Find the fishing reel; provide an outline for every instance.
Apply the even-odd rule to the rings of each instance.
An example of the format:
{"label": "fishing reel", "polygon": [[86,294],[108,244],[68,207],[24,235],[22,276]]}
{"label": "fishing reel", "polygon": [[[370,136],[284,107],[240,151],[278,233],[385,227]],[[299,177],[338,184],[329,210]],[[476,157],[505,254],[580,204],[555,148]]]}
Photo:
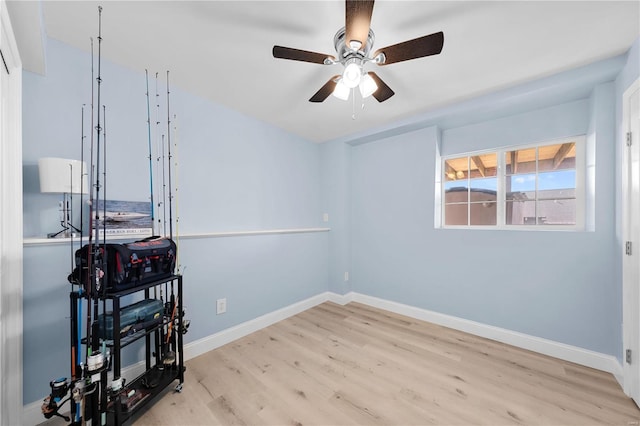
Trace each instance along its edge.
{"label": "fishing reel", "polygon": [[54,380],[50,382],[51,391],[50,395],[45,398],[41,408],[41,410],[46,419],[49,419],[54,416],[58,416],[62,418],[66,421],[70,421],[70,417],[62,415],[58,412],[62,405],[67,402],[69,398],[61,402],[60,401],[67,395],[69,388],[69,383],[67,377],[63,377]]}
{"label": "fishing reel", "polygon": [[[186,310],[184,308],[182,311],[182,324],[176,316],[173,320],[173,327],[177,333],[186,334],[190,326],[190,320],[185,319],[186,314]],[[171,301],[165,302],[164,311],[165,316],[171,317],[173,309]]]}
{"label": "fishing reel", "polygon": [[181,334],[186,334],[188,331],[190,324],[190,320],[187,320],[183,319],[182,324],[177,324],[177,331],[183,333]]}

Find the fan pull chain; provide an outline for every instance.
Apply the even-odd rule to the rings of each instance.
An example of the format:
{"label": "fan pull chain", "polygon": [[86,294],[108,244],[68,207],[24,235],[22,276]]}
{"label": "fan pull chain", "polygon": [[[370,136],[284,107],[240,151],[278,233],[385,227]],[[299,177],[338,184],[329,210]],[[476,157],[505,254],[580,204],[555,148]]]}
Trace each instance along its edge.
{"label": "fan pull chain", "polygon": [[355,100],[356,94],[355,89],[351,89],[352,91],[352,120],[356,120],[356,114],[355,109],[356,111],[355,105],[356,101]]}

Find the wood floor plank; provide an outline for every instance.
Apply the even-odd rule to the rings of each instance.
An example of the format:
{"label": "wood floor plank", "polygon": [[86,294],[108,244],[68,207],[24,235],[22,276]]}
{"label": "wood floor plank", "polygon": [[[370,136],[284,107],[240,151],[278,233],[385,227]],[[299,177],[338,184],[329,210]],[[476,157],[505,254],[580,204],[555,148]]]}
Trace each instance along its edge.
{"label": "wood floor plank", "polygon": [[357,303],[343,306],[327,302],[187,362],[184,390],[181,394],[167,393],[150,409],[135,421],[136,425],[420,425],[637,425],[640,421],[640,410],[622,391],[613,377],[609,374],[486,339]]}

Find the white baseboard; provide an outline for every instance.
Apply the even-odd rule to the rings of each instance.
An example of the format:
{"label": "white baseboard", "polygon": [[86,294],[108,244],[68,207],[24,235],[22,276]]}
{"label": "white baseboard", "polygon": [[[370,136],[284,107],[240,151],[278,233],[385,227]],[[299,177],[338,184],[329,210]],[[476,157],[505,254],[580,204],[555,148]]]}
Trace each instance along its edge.
{"label": "white baseboard", "polygon": [[416,319],[425,321],[440,325],[521,348],[529,350],[613,374],[620,383],[622,382],[622,368],[618,360],[613,356],[566,344],[472,321],[382,299],[357,293],[350,293],[344,296],[345,300],[357,302],[403,315]]}
{"label": "white baseboard", "polygon": [[338,293],[329,292],[328,295],[327,301],[333,302],[337,304],[344,305],[345,305],[353,301],[353,295],[355,294],[354,292],[350,292],[344,295],[336,294]]}
{"label": "white baseboard", "polygon": [[36,425],[42,422],[46,421],[41,411],[41,407],[44,401],[40,400],[24,405],[23,408],[23,424],[28,426],[31,425]]}
{"label": "white baseboard", "polygon": [[[521,333],[415,307],[354,292],[343,295],[331,292],[325,292],[312,297],[184,345],[185,360],[188,360],[267,327],[327,301],[343,305],[353,302],[357,302],[388,311],[451,328],[564,360],[610,373],[623,385],[623,370],[618,360],[613,356]],[[23,421],[25,425],[35,425],[44,421],[41,411],[42,401],[36,401],[23,406]],[[122,369],[122,376],[129,381],[144,373],[145,363],[143,361]]]}

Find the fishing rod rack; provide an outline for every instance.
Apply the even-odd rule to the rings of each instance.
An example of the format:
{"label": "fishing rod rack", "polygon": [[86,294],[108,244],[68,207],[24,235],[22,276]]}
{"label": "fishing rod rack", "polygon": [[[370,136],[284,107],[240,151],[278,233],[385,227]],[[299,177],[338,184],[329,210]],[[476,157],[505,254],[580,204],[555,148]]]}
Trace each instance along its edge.
{"label": "fishing rod rack", "polygon": [[[110,314],[112,335],[100,340],[99,361],[92,365],[79,363],[72,350],[72,359],[76,358],[71,371],[82,372],[71,388],[73,400],[75,388],[85,399],[84,412],[78,413],[79,406],[71,403],[71,425],[81,424],[83,419],[94,419],[92,424],[120,425],[131,420],[177,379],[175,390],[181,392],[184,381],[184,360],[183,335],[186,331],[182,326],[184,319],[184,311],[181,302],[183,298],[183,276],[173,275],[167,278],[152,282],[133,288],[107,294],[99,299],[107,301],[111,309],[105,313]],[[144,300],[153,300],[153,295],[157,295],[158,291],[167,295],[178,295],[164,303],[162,317],[153,325],[139,328],[122,326],[120,313],[126,308],[123,298],[139,293],[143,294]],[[140,340],[144,341],[145,350],[144,371],[131,381],[126,381],[122,375],[122,357],[124,349]],[[79,303],[84,296],[80,291],[70,292],[71,330],[71,342],[77,342],[79,337],[77,324],[81,320],[78,310]],[[174,355],[169,363],[164,358],[168,352]],[[79,340],[86,345],[86,339]],[[175,332],[168,332],[171,327]],[[95,350],[89,358],[96,354]]]}
{"label": "fishing rod rack", "polygon": [[[173,222],[175,218],[177,242],[178,215],[172,216],[172,200],[171,165],[178,162],[171,155],[171,117],[169,109],[169,74],[167,70],[167,159],[162,145],[162,157],[156,156],[156,168],[162,163],[162,200],[156,206],[164,212],[154,219],[154,196],[149,87],[147,74],[147,107],[152,237],[126,244],[108,244],[106,240],[106,172],[101,173],[101,166],[106,171],[106,108],[100,104],[101,70],[101,5],[98,9],[97,110],[94,115],[94,74],[93,39],[91,39],[91,117],[90,168],[84,167],[84,104],[82,108],[81,147],[82,176],[88,175],[90,184],[88,232],[85,238],[83,223],[80,230],[80,249],[74,252],[73,235],[70,242],[71,258],[75,258],[76,267],[67,279],[71,282],[70,301],[70,376],[52,380],[49,384],[51,391],[42,404],[42,412],[46,420],[57,415],[73,425],[120,425],[131,421],[161,393],[177,380],[175,391],[181,392],[184,381],[184,360],[183,335],[187,332],[190,322],[184,319],[183,296],[183,279],[178,258],[179,249],[173,241]],[[128,346],[136,351],[141,346],[135,342],[144,342],[145,361],[123,368],[123,354]],[[166,233],[165,163],[168,169],[169,191],[168,199],[169,237]],[[70,417],[60,412],[66,402],[70,402]],[[123,369],[131,376],[138,375],[129,382],[123,375]],[[163,226],[165,237],[156,237]],[[97,206],[102,195],[103,211]],[[158,94],[156,73],[156,99]],[[156,126],[161,122],[157,117]]]}

